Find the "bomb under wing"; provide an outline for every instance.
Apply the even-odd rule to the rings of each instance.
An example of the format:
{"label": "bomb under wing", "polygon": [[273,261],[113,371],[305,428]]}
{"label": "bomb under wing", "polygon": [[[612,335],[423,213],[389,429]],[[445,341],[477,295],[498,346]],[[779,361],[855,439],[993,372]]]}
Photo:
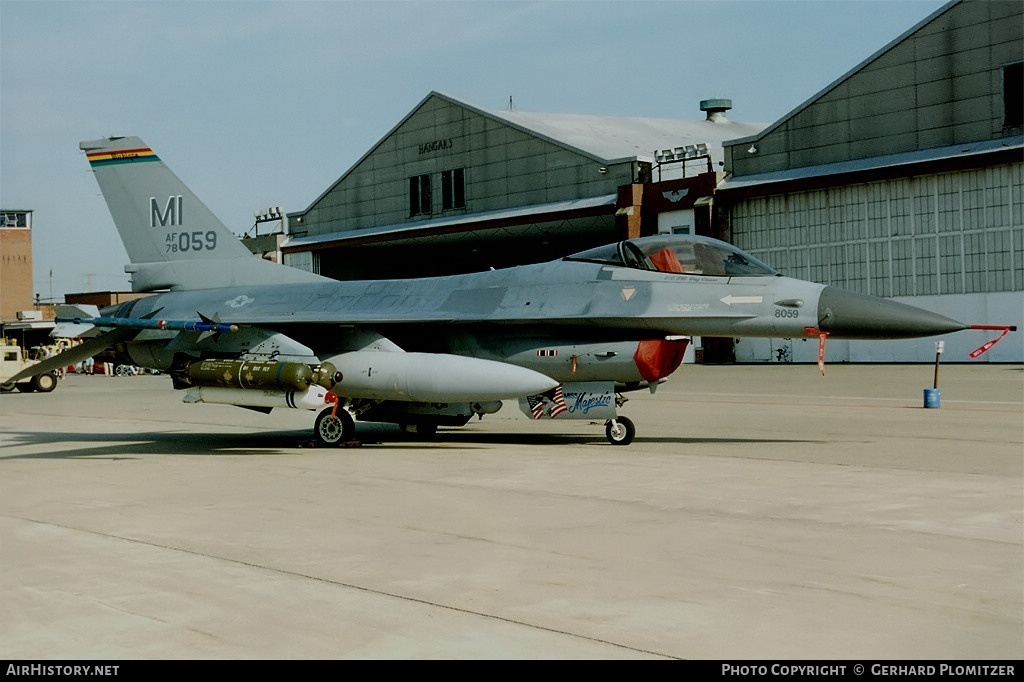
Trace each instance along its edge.
{"label": "bomb under wing", "polygon": [[340,378],[334,365],[328,362],[312,366],[295,362],[267,362],[240,360],[213,359],[191,363],[186,367],[187,385],[245,389],[292,391],[304,392],[312,385],[318,385],[330,389]]}
{"label": "bomb under wing", "polygon": [[269,390],[230,388],[215,386],[195,386],[186,390],[183,403],[205,403],[231,405],[256,408],[283,408],[317,410],[335,402],[327,389],[317,385],[313,385],[302,391]]}

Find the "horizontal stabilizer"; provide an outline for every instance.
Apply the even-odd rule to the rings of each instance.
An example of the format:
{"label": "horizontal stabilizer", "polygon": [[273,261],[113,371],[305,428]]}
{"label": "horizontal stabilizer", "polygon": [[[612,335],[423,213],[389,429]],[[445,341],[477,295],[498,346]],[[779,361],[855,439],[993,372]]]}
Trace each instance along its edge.
{"label": "horizontal stabilizer", "polygon": [[[97,306],[89,304],[79,304],[75,305],[61,305],[56,308],[56,325],[50,336],[56,338],[78,338],[87,336],[96,326],[83,321],[92,318],[99,317],[99,311]],[[62,320],[70,320],[65,322]]]}
{"label": "horizontal stabilizer", "polygon": [[70,318],[75,317],[82,318],[99,317],[99,310],[97,306],[90,304],[66,304],[57,306],[56,313],[56,317]]}

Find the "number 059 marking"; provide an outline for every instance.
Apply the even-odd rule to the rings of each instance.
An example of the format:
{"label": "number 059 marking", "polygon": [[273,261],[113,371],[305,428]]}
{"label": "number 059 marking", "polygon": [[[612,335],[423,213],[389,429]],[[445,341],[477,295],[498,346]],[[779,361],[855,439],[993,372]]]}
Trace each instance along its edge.
{"label": "number 059 marking", "polygon": [[200,231],[173,233],[169,233],[165,240],[166,253],[170,253],[196,251],[211,250],[215,249],[217,245],[217,233],[211,230],[206,232]]}

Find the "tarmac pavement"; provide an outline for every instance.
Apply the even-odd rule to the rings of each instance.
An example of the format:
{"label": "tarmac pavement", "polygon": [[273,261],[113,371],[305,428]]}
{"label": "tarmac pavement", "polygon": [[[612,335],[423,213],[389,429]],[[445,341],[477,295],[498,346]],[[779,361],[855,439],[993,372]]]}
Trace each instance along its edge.
{"label": "tarmac pavement", "polygon": [[499,413],[422,443],[390,426],[358,424],[362,448],[308,448],[314,412],[279,410],[268,416],[229,406],[185,405],[166,376],[69,376],[50,394],[3,394],[0,407],[0,659],[656,659],[1021,659],[1024,648],[1024,369],[1019,365],[944,365],[940,372],[941,408],[924,409],[922,391],[933,386],[931,365],[832,365],[823,378],[813,365],[685,366],[653,395],[637,391],[622,411],[637,423],[637,440],[627,448],[609,445],[599,423],[527,419],[510,403]]}

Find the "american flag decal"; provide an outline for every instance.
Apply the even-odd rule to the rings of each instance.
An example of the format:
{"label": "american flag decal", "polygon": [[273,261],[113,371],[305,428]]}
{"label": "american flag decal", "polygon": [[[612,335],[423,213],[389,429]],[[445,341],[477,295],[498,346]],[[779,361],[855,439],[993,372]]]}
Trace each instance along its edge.
{"label": "american flag decal", "polygon": [[527,401],[532,413],[534,419],[540,419],[543,415],[545,405],[542,397],[538,395],[533,396],[528,396]]}
{"label": "american flag decal", "polygon": [[560,384],[554,389],[553,404],[550,410],[549,417],[554,418],[568,410],[565,401],[562,385]]}

